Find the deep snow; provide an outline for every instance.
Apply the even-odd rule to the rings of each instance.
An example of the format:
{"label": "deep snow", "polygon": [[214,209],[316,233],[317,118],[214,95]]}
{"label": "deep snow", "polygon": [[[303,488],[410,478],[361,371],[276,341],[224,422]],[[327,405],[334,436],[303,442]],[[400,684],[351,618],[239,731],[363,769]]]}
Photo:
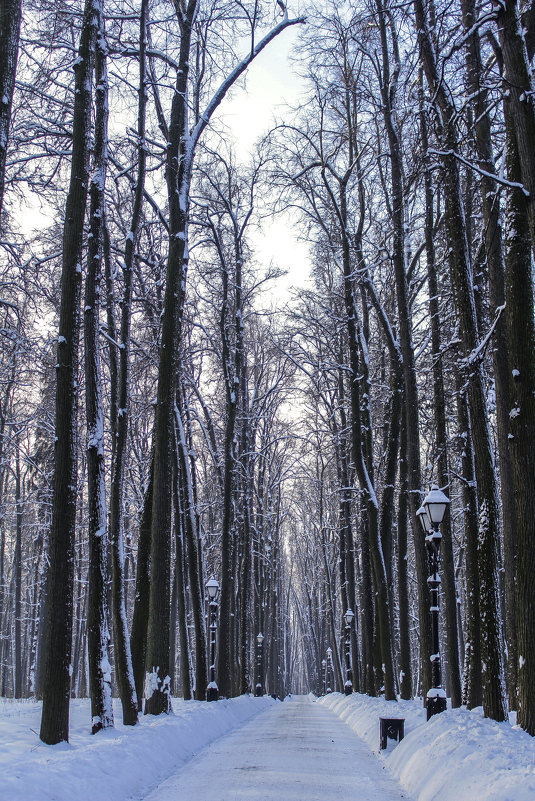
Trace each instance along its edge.
{"label": "deep snow", "polygon": [[465,708],[447,711],[426,721],[426,713],[421,701],[392,701],[355,694],[347,698],[339,694],[333,694],[319,700],[337,714],[379,754],[379,717],[405,717],[405,738],[398,744],[390,740],[387,751],[381,753],[381,757],[391,772],[418,801],[535,801],[535,740],[512,722],[497,723],[483,717],[482,708],[469,711]]}
{"label": "deep snow", "polygon": [[[276,710],[286,707],[268,698],[244,697],[216,703],[173,701],[174,715],[142,718],[140,726],[129,728],[121,726],[120,704],[115,704],[116,729],[91,736],[89,701],[76,699],[71,705],[71,742],[48,747],[39,741],[40,703],[0,700],[0,801],[118,801],[140,801],[179,769],[186,775],[190,767],[187,763],[211,742],[242,725],[259,712],[272,708],[268,714],[276,723]],[[383,768],[389,771],[417,801],[535,801],[535,739],[508,722],[499,724],[483,718],[481,710],[449,710],[427,723],[421,701],[395,703],[356,694],[348,697],[334,693],[316,702],[340,717],[360,736],[375,754],[372,758]],[[405,739],[398,745],[390,741],[387,752],[379,752],[379,716],[405,717]],[[350,801],[339,792],[331,796],[333,801]],[[257,784],[270,777],[255,770]],[[189,798],[182,801],[209,801]],[[321,801],[332,801],[324,794]]]}
{"label": "deep snow", "polygon": [[70,742],[51,746],[43,744],[39,739],[41,703],[0,700],[0,801],[123,801],[144,798],[149,792],[211,742],[275,703],[271,698],[244,697],[211,703],[173,699],[173,715],[144,716],[136,727],[123,727],[120,702],[114,701],[115,728],[106,730],[94,735],[90,734],[90,708],[88,699],[71,701]]}

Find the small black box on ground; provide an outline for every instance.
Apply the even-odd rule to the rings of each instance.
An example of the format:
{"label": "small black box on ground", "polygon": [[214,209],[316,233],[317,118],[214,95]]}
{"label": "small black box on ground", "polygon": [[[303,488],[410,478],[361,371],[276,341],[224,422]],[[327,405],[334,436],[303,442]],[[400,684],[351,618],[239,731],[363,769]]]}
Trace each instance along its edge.
{"label": "small black box on ground", "polygon": [[387,749],[387,738],[393,739],[399,742],[404,738],[404,726],[405,718],[388,718],[380,717],[380,746],[381,750]]}

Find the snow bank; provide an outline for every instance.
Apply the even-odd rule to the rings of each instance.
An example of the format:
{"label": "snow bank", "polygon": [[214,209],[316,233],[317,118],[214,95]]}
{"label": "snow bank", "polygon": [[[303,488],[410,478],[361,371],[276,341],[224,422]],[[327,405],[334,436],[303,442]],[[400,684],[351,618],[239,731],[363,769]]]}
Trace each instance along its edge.
{"label": "snow bank", "polygon": [[33,702],[3,700],[0,705],[0,801],[123,801],[142,798],[211,742],[277,702],[268,697],[258,698],[243,696],[238,698],[210,703],[173,699],[174,714],[142,717],[140,724],[134,727],[123,727],[120,702],[114,702],[115,728],[90,735],[90,708],[88,699],[71,701],[70,742],[52,746],[45,745],[39,739],[41,704]]}
{"label": "snow bank", "polygon": [[535,801],[535,739],[508,722],[500,723],[484,718],[481,710],[450,709],[426,722],[426,714],[420,701],[391,702],[358,694],[347,697],[334,693],[321,699],[323,703],[345,721],[375,751],[379,752],[379,717],[405,717],[405,738],[400,744],[390,741],[388,749],[381,753],[388,768],[417,801]]}

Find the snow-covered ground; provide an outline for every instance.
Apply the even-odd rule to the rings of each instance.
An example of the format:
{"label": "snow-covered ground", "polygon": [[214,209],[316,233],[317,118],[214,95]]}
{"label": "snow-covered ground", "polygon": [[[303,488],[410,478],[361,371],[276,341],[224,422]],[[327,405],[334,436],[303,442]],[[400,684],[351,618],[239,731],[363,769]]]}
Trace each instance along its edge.
{"label": "snow-covered ground", "polygon": [[535,801],[535,739],[508,722],[500,723],[484,718],[481,708],[471,711],[464,709],[448,710],[426,722],[426,713],[419,701],[388,702],[382,699],[355,694],[347,698],[337,693],[318,700],[340,716],[374,750],[379,752],[379,717],[405,717],[405,737],[400,744],[389,740],[388,750],[380,753],[387,767],[417,801]]}
{"label": "snow-covered ground", "polygon": [[313,697],[296,696],[274,707],[213,744],[148,796],[147,801],[413,801],[370,750],[365,742],[350,730],[347,725],[323,705],[314,702]]}
{"label": "snow-covered ground", "polygon": [[[345,749],[338,775],[351,763],[351,771],[371,771],[369,759],[388,771],[416,801],[535,801],[535,739],[509,723],[498,724],[483,718],[481,710],[448,710],[427,723],[421,702],[390,702],[361,695],[332,694],[313,703],[311,697],[306,715],[311,715],[313,707],[331,711],[352,728],[376,755],[365,756],[355,742],[338,734],[326,737],[323,755],[319,725],[304,722],[305,707],[292,704],[298,715],[291,712],[289,703],[280,704],[269,698],[244,697],[210,704],[173,700],[174,715],[142,718],[140,726],[128,728],[120,724],[120,704],[115,705],[116,728],[91,736],[88,700],[71,702],[71,743],[48,747],[39,741],[40,705],[29,701],[0,701],[0,801],[140,801],[162,784],[162,792],[186,780],[185,786],[194,785],[200,752],[223,735],[240,728],[260,712],[272,709],[242,730],[246,741],[265,736],[266,744],[256,750],[263,755],[272,743],[284,756],[288,777],[298,774],[291,764],[292,754],[313,756],[314,748],[321,756],[312,761],[320,776],[322,764],[332,767],[332,749]],[[250,764],[231,766],[236,778],[250,770],[258,794],[253,798],[272,799],[271,790],[278,794],[277,801],[311,801],[310,786],[301,798],[299,783],[283,792],[273,784],[273,767],[281,757],[267,755],[267,769],[262,771],[256,757]],[[391,741],[386,752],[379,752],[379,717],[405,717],[405,738],[399,745]],[[206,751],[223,755],[218,764],[230,761],[232,735]],[[302,718],[298,747],[292,748],[288,739],[288,721]],[[321,801],[349,801],[350,796],[332,781],[333,794],[322,790]],[[181,797],[182,801],[209,801],[206,797]],[[182,768],[182,778],[169,778]],[[370,798],[384,799],[379,790]]]}
{"label": "snow-covered ground", "polygon": [[89,700],[71,701],[70,742],[53,746],[44,745],[39,739],[41,705],[33,702],[0,700],[0,801],[124,801],[141,799],[210,743],[275,703],[271,698],[244,697],[215,703],[173,700],[174,715],[142,718],[139,726],[123,727],[119,702],[114,703],[115,727],[91,736]]}

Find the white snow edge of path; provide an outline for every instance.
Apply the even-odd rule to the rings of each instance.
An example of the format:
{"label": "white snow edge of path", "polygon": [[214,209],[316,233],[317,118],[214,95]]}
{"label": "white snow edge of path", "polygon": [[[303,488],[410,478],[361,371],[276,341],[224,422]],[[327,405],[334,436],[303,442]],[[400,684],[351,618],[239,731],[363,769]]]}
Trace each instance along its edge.
{"label": "white snow edge of path", "polygon": [[[464,708],[447,711],[435,716],[428,722],[421,700],[396,702],[354,693],[347,697],[338,693],[333,693],[318,700],[341,718],[376,752],[381,754],[388,768],[406,790],[419,801],[535,801],[535,739],[508,721],[500,723],[484,718],[481,708],[470,711]],[[388,750],[381,752],[379,748],[379,717],[405,718],[405,738],[398,744],[390,740]]]}
{"label": "white snow edge of path", "polygon": [[173,699],[173,713],[169,715],[144,716],[135,727],[123,727],[120,703],[114,703],[115,728],[90,735],[90,709],[88,699],[71,701],[70,742],[51,746],[44,745],[38,738],[41,709],[41,703],[4,701],[0,705],[0,799],[7,801],[111,801],[141,799],[204,748],[223,735],[241,725],[276,702],[269,697],[243,696],[211,703]]}

